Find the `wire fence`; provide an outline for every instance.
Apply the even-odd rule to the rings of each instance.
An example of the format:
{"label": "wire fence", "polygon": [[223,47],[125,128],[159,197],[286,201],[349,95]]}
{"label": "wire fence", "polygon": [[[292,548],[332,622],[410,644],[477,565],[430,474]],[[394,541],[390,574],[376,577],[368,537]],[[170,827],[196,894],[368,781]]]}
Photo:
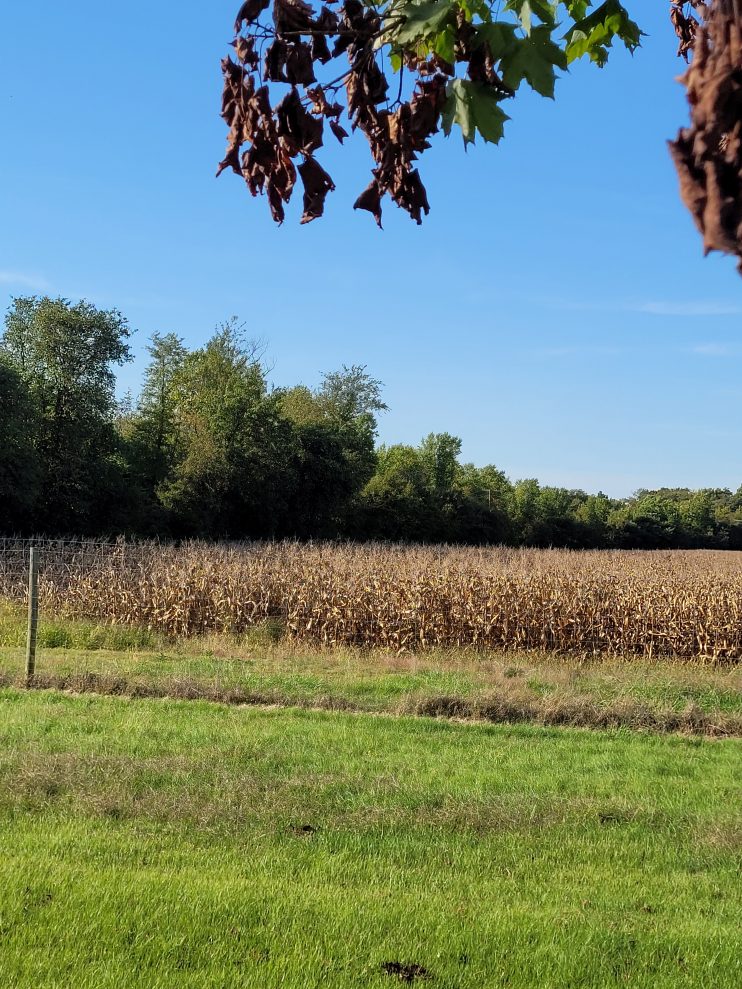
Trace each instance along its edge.
{"label": "wire fence", "polygon": [[114,564],[131,564],[137,557],[142,560],[145,554],[145,547],[121,541],[108,543],[98,540],[14,538],[0,537],[0,595],[10,600],[24,600],[27,590],[30,548],[34,547],[38,553],[40,573],[49,584],[64,587],[66,583],[84,573],[100,572]]}
{"label": "wire fence", "polygon": [[[69,539],[16,538],[0,537],[0,684],[20,684],[152,696],[164,695],[250,700],[244,691],[246,667],[229,652],[215,657],[209,648],[179,651],[176,638],[228,632],[235,640],[239,632],[254,631],[253,646],[276,645],[286,635],[286,609],[269,600],[242,616],[240,626],[203,615],[196,621],[193,596],[194,567],[191,562],[181,574],[183,563],[195,550],[195,544]],[[40,615],[32,649],[25,611],[29,603],[32,549],[34,554],[36,594]],[[225,544],[219,548],[219,558],[225,565],[231,559],[247,559],[259,549],[247,544]],[[167,590],[168,604],[157,596],[156,589]]]}

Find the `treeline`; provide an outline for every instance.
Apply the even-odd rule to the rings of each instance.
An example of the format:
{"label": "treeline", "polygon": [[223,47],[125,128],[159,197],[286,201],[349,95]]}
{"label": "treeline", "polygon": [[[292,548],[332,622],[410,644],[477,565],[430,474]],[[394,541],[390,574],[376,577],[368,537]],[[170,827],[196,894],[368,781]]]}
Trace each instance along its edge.
{"label": "treeline", "polygon": [[319,387],[270,388],[258,346],[246,340],[234,320],[220,326],[204,347],[189,351],[175,334],[153,335],[140,396],[117,403],[115,369],[130,359],[130,327],[120,312],[56,298],[16,298],[7,314],[0,344],[0,533],[24,533],[224,538],[339,538],[597,548],[742,547],[742,490],[647,490],[623,500],[541,485],[535,480],[510,481],[499,468],[460,463],[461,440],[448,434],[430,434],[417,446],[376,446],[377,417],[385,408],[380,383],[357,365],[324,376]]}

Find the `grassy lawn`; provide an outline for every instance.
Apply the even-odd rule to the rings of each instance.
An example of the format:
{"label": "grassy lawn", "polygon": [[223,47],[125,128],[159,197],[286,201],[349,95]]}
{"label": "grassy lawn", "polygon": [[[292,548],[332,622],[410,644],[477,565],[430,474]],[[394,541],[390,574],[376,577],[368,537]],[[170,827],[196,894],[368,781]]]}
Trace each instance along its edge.
{"label": "grassy lawn", "polygon": [[198,702],[85,696],[0,690],[0,985],[12,987],[314,987],[391,986],[406,974],[422,985],[456,987],[738,987],[741,983],[739,868],[742,833],[739,798],[742,742],[654,734],[478,724],[286,709],[237,708]]}

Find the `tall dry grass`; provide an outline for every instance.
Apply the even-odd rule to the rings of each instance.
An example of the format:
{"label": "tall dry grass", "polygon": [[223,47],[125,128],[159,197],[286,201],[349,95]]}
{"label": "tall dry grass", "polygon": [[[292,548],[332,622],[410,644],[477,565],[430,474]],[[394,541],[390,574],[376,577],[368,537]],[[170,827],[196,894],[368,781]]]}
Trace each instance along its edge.
{"label": "tall dry grass", "polygon": [[[52,543],[41,546],[40,598],[47,612],[143,626],[175,636],[244,631],[271,620],[294,640],[401,650],[461,647],[498,650],[525,650],[737,660],[742,654],[742,552],[591,552],[288,543],[208,544],[193,542],[176,547],[153,544],[96,545]],[[5,569],[0,565],[0,594],[15,599],[23,598],[23,573],[10,564],[7,547]]]}

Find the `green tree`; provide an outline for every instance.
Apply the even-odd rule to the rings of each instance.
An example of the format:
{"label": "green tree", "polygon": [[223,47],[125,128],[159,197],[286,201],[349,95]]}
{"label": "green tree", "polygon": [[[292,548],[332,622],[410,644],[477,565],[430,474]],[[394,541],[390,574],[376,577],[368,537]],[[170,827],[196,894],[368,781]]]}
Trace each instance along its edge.
{"label": "green tree", "polygon": [[390,446],[382,445],[378,451],[376,471],[364,489],[361,501],[361,531],[367,538],[396,541],[412,541],[427,542],[434,538],[436,512],[428,471],[418,449],[408,445],[397,444]]}
{"label": "green tree", "polygon": [[676,502],[655,493],[641,492],[620,509],[612,513],[609,520],[611,527],[616,531],[615,542],[624,548],[640,549],[669,548],[683,546],[683,527],[681,513]]}
{"label": "green tree", "polygon": [[356,470],[355,450],[349,453],[345,434],[330,423],[321,421],[294,425],[294,457],[291,464],[293,475],[293,486],[288,498],[283,533],[291,537],[308,538],[336,538],[348,531],[355,499],[359,493],[367,476],[366,471],[360,477]]}
{"label": "green tree", "polygon": [[41,470],[36,449],[38,425],[35,408],[26,384],[4,355],[0,352],[0,533],[15,533],[29,530],[33,526],[40,487]]}
{"label": "green tree", "polygon": [[181,338],[172,332],[164,335],[154,332],[147,347],[150,360],[144,374],[144,379],[137,410],[137,437],[149,455],[149,480],[155,489],[168,476],[175,452],[176,434],[176,415],[177,407],[174,385],[187,357],[187,351]]}
{"label": "green tree", "polygon": [[425,469],[429,486],[431,490],[444,497],[452,491],[459,472],[458,458],[461,452],[462,442],[459,438],[445,433],[430,433],[423,439],[418,449],[421,462]]}
{"label": "green tree", "polygon": [[470,544],[488,544],[511,543],[515,538],[513,519],[513,487],[504,473],[492,464],[478,469],[472,464],[464,464],[458,468],[455,485],[459,498],[456,532],[452,537],[455,541]]}
{"label": "green tree", "polygon": [[540,489],[537,509],[538,523],[535,544],[542,546],[558,546],[572,548],[583,548],[586,544],[586,533],[578,518],[578,511],[587,500],[587,495],[583,491],[551,486],[544,486]]}
{"label": "green tree", "polygon": [[539,527],[540,518],[539,507],[541,489],[537,479],[524,479],[516,482],[513,493],[513,510],[514,522],[518,540],[522,545],[538,545],[540,532]]}
{"label": "green tree", "polygon": [[601,492],[596,495],[591,495],[584,499],[577,507],[575,513],[576,518],[582,529],[583,535],[583,545],[588,548],[599,548],[607,546],[610,542],[611,536],[611,531],[609,527],[609,519],[617,504]]}
{"label": "green tree", "polygon": [[154,333],[146,349],[150,358],[144,372],[142,391],[135,405],[129,395],[120,407],[116,424],[122,443],[129,485],[128,528],[146,534],[165,534],[169,528],[169,514],[159,498],[160,487],[169,479],[178,455],[178,434],[176,426],[176,399],[173,386],[187,356],[187,351],[178,335]]}
{"label": "green tree", "polygon": [[316,425],[323,422],[325,418],[325,413],[317,399],[316,395],[311,389],[304,385],[298,385],[283,390],[281,400],[282,409],[286,417],[297,426],[301,427],[305,426]]}
{"label": "green tree", "polygon": [[64,299],[27,297],[15,299],[5,319],[5,328],[0,348],[28,390],[38,422],[36,447],[42,472],[35,526],[42,531],[75,533],[101,531],[113,522],[122,485],[122,463],[114,422],[116,412],[114,367],[128,361],[130,331],[126,319],[116,310],[101,310],[84,300],[74,305]]}
{"label": "green tree", "polygon": [[356,365],[325,374],[315,392],[304,386],[297,386],[282,393],[281,406],[284,415],[293,423],[298,442],[298,453],[296,461],[296,490],[289,509],[291,535],[333,536],[354,531],[357,526],[356,499],[373,474],[376,463],[375,441],[377,432],[377,414],[387,408],[381,397],[381,382],[371,377],[364,366]]}
{"label": "green tree", "polygon": [[248,340],[233,320],[219,329],[204,347],[186,355],[172,380],[172,403],[174,460],[168,476],[159,486],[160,499],[172,514],[176,532],[212,536],[273,536],[285,522],[287,496],[294,481],[290,467],[295,454],[291,425],[281,413],[279,393],[269,394],[257,346]]}
{"label": "green tree", "polygon": [[342,439],[348,468],[354,479],[355,490],[360,491],[365,483],[372,477],[376,462],[375,444],[378,427],[378,414],[388,409],[381,397],[382,383],[368,374],[365,366],[354,365],[349,367],[343,366],[340,371],[325,374],[317,392],[317,401],[326,419],[338,432]]}
{"label": "green tree", "polygon": [[368,374],[365,365],[354,365],[349,367],[344,365],[340,371],[325,373],[316,396],[319,404],[329,418],[340,423],[347,423],[363,421],[375,432],[377,424],[377,413],[388,410],[382,399],[382,383]]}
{"label": "green tree", "polygon": [[716,540],[716,512],[714,495],[709,489],[695,492],[685,501],[680,506],[682,525],[685,530],[687,543],[692,546],[707,546]]}

